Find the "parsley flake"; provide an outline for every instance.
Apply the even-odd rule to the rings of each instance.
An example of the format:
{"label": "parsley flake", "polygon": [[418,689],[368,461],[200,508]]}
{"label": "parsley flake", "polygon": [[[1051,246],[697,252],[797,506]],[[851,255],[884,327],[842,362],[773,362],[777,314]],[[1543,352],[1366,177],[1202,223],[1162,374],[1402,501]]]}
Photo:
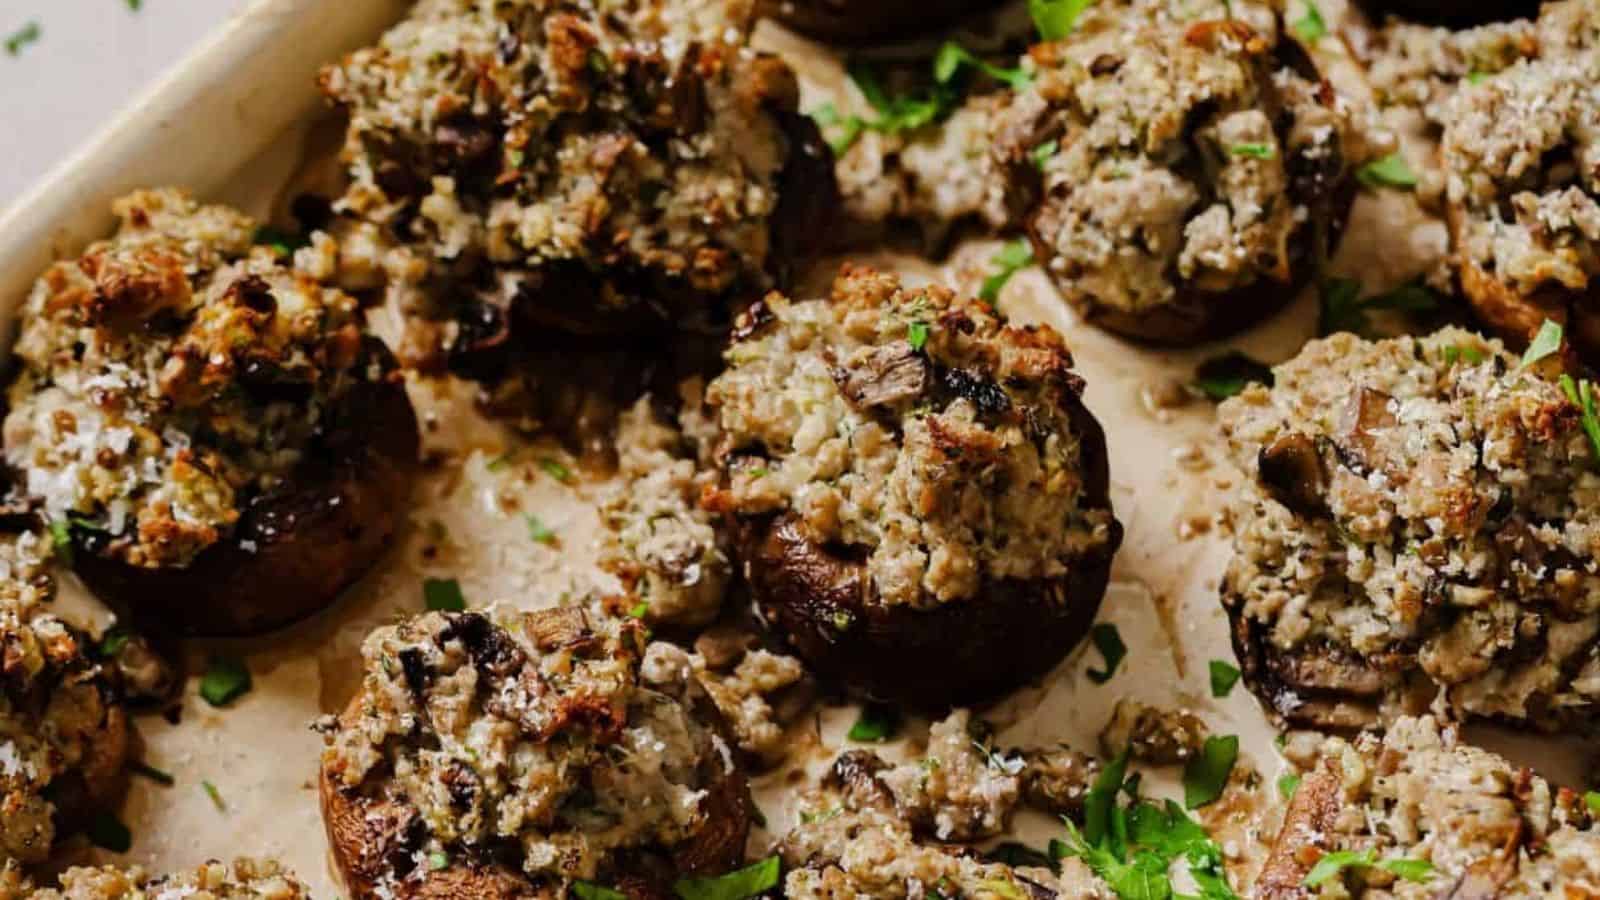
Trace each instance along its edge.
{"label": "parsley flake", "polygon": [[1213,401],[1220,402],[1241,393],[1250,383],[1258,383],[1270,387],[1275,381],[1270,367],[1240,352],[1234,351],[1207,360],[1198,367],[1193,385],[1195,389]]}
{"label": "parsley flake", "polygon": [[926,344],[930,331],[929,325],[924,322],[916,321],[909,323],[907,330],[907,340],[914,351],[922,351]]}
{"label": "parsley flake", "polygon": [[1409,315],[1427,314],[1437,311],[1441,305],[1439,295],[1423,284],[1415,281],[1405,283],[1390,291],[1365,298],[1361,298],[1362,285],[1358,280],[1342,278],[1324,279],[1320,287],[1321,307],[1319,321],[1319,334],[1326,335],[1342,331],[1365,335],[1372,328],[1369,312],[1391,312]]}
{"label": "parsley flake", "polygon": [[643,619],[648,613],[649,609],[649,605],[648,601],[641,601],[631,608],[628,612],[629,617],[636,619]]}
{"label": "parsley flake", "polygon": [[226,812],[227,808],[220,792],[213,783],[207,780],[203,780],[201,785],[216,809],[220,812]]}
{"label": "parsley flake", "polygon": [[621,892],[590,882],[580,880],[573,883],[570,890],[576,900],[627,900],[627,896]]}
{"label": "parsley flake", "polygon": [[1210,660],[1209,669],[1211,693],[1214,698],[1223,698],[1229,695],[1241,676],[1240,670],[1232,664],[1222,660]]}
{"label": "parsley flake", "polygon": [[851,147],[867,127],[867,121],[860,116],[852,115],[848,116],[842,115],[834,104],[828,103],[813,110],[809,115],[823,131],[835,129],[835,135],[827,139],[834,157],[840,157]]}
{"label": "parsley flake", "polygon": [[1584,794],[1584,801],[1590,812],[1595,815],[1600,816],[1600,791],[1589,791]]}
{"label": "parsley flake", "polygon": [[746,900],[779,886],[781,866],[778,856],[772,856],[754,864],[719,876],[679,879],[673,886],[673,892],[681,900]]}
{"label": "parsley flake", "polygon": [[49,522],[48,529],[50,533],[53,553],[64,563],[69,566],[73,565],[74,561],[73,545],[69,521],[62,519],[54,519]]}
{"label": "parsley flake", "polygon": [[99,641],[98,650],[100,657],[108,659],[114,657],[122,651],[133,636],[133,632],[121,625],[114,625],[106,630]]}
{"label": "parsley flake", "polygon": [[525,517],[531,538],[537,542],[548,545],[554,545],[557,540],[556,533],[544,524],[538,516],[529,512]]}
{"label": "parsley flake", "polygon": [[19,56],[24,48],[38,41],[43,33],[38,21],[30,21],[4,39],[4,46],[7,54],[14,57]]}
{"label": "parsley flake", "polygon": [[1281,798],[1286,802],[1291,800],[1296,792],[1302,780],[1301,776],[1296,774],[1287,774],[1280,777],[1276,783],[1277,789]]}
{"label": "parsley flake", "polygon": [[1055,41],[1064,38],[1073,31],[1077,19],[1087,8],[1093,4],[1094,0],[1028,0],[1028,11],[1042,38],[1046,41]]}
{"label": "parsley flake", "polygon": [[544,472],[554,478],[564,483],[570,482],[573,476],[570,470],[558,460],[549,457],[540,459],[539,466]]}
{"label": "parsley flake", "polygon": [[1367,849],[1359,851],[1348,850],[1325,853],[1306,875],[1302,883],[1306,887],[1315,887],[1330,881],[1347,869],[1368,868],[1381,868],[1390,872],[1403,880],[1421,883],[1429,881],[1433,874],[1433,865],[1427,861],[1396,858],[1378,861],[1374,850]]}
{"label": "parsley flake", "polygon": [[1029,154],[1030,159],[1035,167],[1042,170],[1057,153],[1059,149],[1059,141],[1051,140],[1037,146]]}
{"label": "parsley flake", "polygon": [[850,729],[847,736],[850,741],[861,743],[883,742],[892,739],[899,730],[901,717],[897,710],[887,705],[878,703],[867,703],[862,709],[857,720]]}
{"label": "parsley flake", "polygon": [[206,702],[214,707],[223,707],[250,691],[253,685],[251,674],[243,662],[233,657],[213,656],[200,682],[199,693]]}
{"label": "parsley flake", "polygon": [[1407,189],[1414,188],[1418,183],[1418,177],[1401,154],[1397,151],[1360,167],[1356,173],[1358,180],[1369,188],[1384,188]]}
{"label": "parsley flake", "polygon": [[1580,410],[1583,427],[1590,441],[1596,460],[1600,462],[1600,417],[1597,417],[1593,385],[1587,378],[1575,383],[1570,375],[1562,374],[1559,382],[1570,402]]}
{"label": "parsley flake", "polygon": [[438,871],[448,868],[449,864],[449,856],[445,853],[441,851],[432,851],[428,856],[429,866],[431,870]]}
{"label": "parsley flake", "polygon": [[1089,669],[1086,674],[1095,684],[1106,684],[1115,673],[1127,653],[1127,649],[1116,626],[1109,623],[1102,623],[1094,626],[1090,633],[1090,640],[1104,658],[1104,671]]}
{"label": "parsley flake", "polygon": [[1546,318],[1530,343],[1521,361],[1521,368],[1527,368],[1560,351],[1564,337],[1563,325]]}
{"label": "parsley flake", "polygon": [[934,60],[934,77],[939,84],[951,83],[964,67],[971,67],[1017,90],[1027,89],[1033,79],[1021,68],[1006,68],[993,65],[954,41],[946,41],[939,49]]}
{"label": "parsley flake", "polygon": [[257,229],[253,238],[253,244],[269,247],[277,255],[281,257],[288,257],[293,255],[294,251],[309,244],[309,240],[303,235],[292,233],[266,224]]}
{"label": "parsley flake", "polygon": [[1033,263],[1033,251],[1031,245],[1025,240],[1018,240],[1006,244],[991,260],[991,264],[995,267],[995,271],[982,282],[978,296],[992,307],[996,305],[1000,292],[1011,278],[1017,272]]}
{"label": "parsley flake", "polygon": [[1274,149],[1271,145],[1263,143],[1242,143],[1230,146],[1230,153],[1235,156],[1247,157],[1262,160],[1266,160],[1274,158],[1276,154]]}
{"label": "parsley flake", "polygon": [[458,581],[452,578],[448,579],[425,578],[423,582],[424,607],[429,611],[452,612],[460,612],[466,610],[466,602]]}
{"label": "parsley flake", "polygon": [[1208,737],[1204,743],[1201,753],[1190,759],[1186,765],[1183,777],[1185,806],[1191,810],[1210,804],[1220,797],[1238,756],[1239,738],[1235,735]]}
{"label": "parsley flake", "polygon": [[1304,16],[1293,23],[1292,27],[1296,35],[1303,41],[1309,43],[1315,43],[1328,33],[1327,26],[1319,8],[1313,0],[1305,0],[1306,12]]}
{"label": "parsley flake", "polygon": [[130,11],[137,12],[142,9],[142,0],[126,0],[126,3]]}
{"label": "parsley flake", "polygon": [[996,846],[984,855],[984,859],[1013,867],[1036,867],[1059,871],[1058,858],[1048,853],[1015,841],[1007,841]]}

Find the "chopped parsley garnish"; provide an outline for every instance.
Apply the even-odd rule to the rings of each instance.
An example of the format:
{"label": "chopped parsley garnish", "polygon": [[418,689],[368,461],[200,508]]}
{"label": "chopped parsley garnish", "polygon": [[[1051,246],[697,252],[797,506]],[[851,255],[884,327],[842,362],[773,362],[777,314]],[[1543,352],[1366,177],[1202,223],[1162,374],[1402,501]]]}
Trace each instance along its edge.
{"label": "chopped parsley garnish", "polygon": [[441,851],[433,851],[428,854],[429,867],[431,870],[438,871],[448,868],[450,860],[448,855]]}
{"label": "chopped parsley garnish", "polygon": [[850,741],[862,743],[881,742],[892,739],[899,730],[901,719],[898,710],[885,704],[875,703],[867,703],[863,707],[857,720],[850,729],[847,736]]}
{"label": "chopped parsley garnish", "polygon": [[1410,189],[1417,185],[1418,177],[1401,154],[1397,151],[1360,167],[1356,173],[1358,180],[1363,184],[1371,188],[1385,187],[1399,189]]}
{"label": "chopped parsley garnish", "polygon": [[447,579],[425,578],[423,582],[423,592],[425,608],[430,611],[459,612],[466,610],[464,595],[456,578]]}
{"label": "chopped parsley garnish", "polygon": [[621,892],[588,881],[575,881],[571,887],[572,896],[578,900],[627,900],[627,896]]}
{"label": "chopped parsley garnish", "polygon": [[93,845],[102,849],[119,854],[128,852],[132,844],[132,835],[127,826],[111,811],[99,811],[91,819],[85,828],[85,834]]}
{"label": "chopped parsley garnish", "polygon": [[51,539],[53,553],[64,563],[69,566],[74,564],[73,545],[70,525],[66,519],[55,519],[50,521],[48,527]]}
{"label": "chopped parsley garnish", "polygon": [[219,791],[214,784],[207,780],[202,780],[202,787],[207,794],[215,808],[220,812],[227,812],[227,807]]}
{"label": "chopped parsley garnish", "polygon": [[210,659],[207,669],[200,680],[199,693],[206,702],[215,707],[223,707],[252,689],[252,676],[243,661],[233,657],[214,656]]}
{"label": "chopped parsley garnish", "polygon": [[996,80],[1007,84],[1017,90],[1024,90],[1031,82],[1031,78],[1022,68],[1006,68],[993,65],[955,42],[947,40],[939,49],[934,60],[934,79],[941,84],[952,82],[964,67],[972,67]]}
{"label": "chopped parsley garnish", "polygon": [[1210,685],[1212,696],[1220,699],[1229,695],[1241,676],[1240,670],[1232,664],[1222,660],[1210,660],[1209,665]]}
{"label": "chopped parsley garnish", "polygon": [[1600,816],[1600,791],[1589,791],[1584,794],[1584,801],[1590,812],[1596,816]]}
{"label": "chopped parsley garnish", "polygon": [[1291,800],[1296,792],[1301,782],[1301,776],[1294,774],[1287,774],[1282,776],[1277,780],[1276,785],[1281,798],[1286,802]]}
{"label": "chopped parsley garnish", "polygon": [[1546,318],[1530,343],[1522,359],[1521,367],[1526,368],[1560,351],[1564,337],[1563,325]]}
{"label": "chopped parsley garnish", "polygon": [[631,618],[638,619],[643,619],[647,614],[649,610],[649,605],[648,601],[642,601],[629,609],[628,614]]}
{"label": "chopped parsley garnish", "polygon": [[1586,379],[1576,382],[1569,375],[1563,374],[1560,378],[1560,384],[1571,403],[1580,409],[1583,427],[1588,437],[1596,460],[1600,462],[1600,417],[1597,417],[1593,383]]}
{"label": "chopped parsley garnish", "polygon": [[1052,858],[1078,857],[1125,900],[1166,900],[1180,896],[1172,884],[1171,873],[1175,863],[1182,859],[1203,900],[1238,900],[1226,879],[1221,850],[1204,829],[1171,800],[1162,804],[1131,797],[1128,807],[1117,806],[1118,794],[1129,793],[1125,773],[1128,754],[1123,753],[1106,766],[1085,798],[1085,821],[1081,832],[1066,818],[1067,840],[1053,840],[1049,847]]}
{"label": "chopped parsley garnish", "polygon": [[486,469],[491,472],[501,470],[508,466],[515,458],[518,451],[514,450],[509,450],[492,460],[486,465]]}
{"label": "chopped parsley garnish", "polygon": [[1051,140],[1039,145],[1032,150],[1029,155],[1032,162],[1035,167],[1042,170],[1047,165],[1048,161],[1057,154],[1059,147],[1059,141]]}
{"label": "chopped parsley garnish", "polygon": [[559,461],[552,458],[542,458],[539,462],[540,468],[547,474],[561,482],[565,483],[572,481],[572,473],[566,466]]}
{"label": "chopped parsley garnish", "polygon": [[745,900],[777,887],[780,881],[781,865],[778,856],[772,856],[747,867],[718,876],[680,879],[673,886],[673,892],[681,900]]}
{"label": "chopped parsley garnish", "polygon": [[1193,387],[1213,401],[1220,402],[1241,393],[1249,383],[1258,383],[1270,387],[1275,381],[1270,367],[1240,352],[1232,351],[1205,361],[1197,368]]}
{"label": "chopped parsley garnish", "polygon": [[1359,851],[1335,851],[1324,854],[1306,875],[1302,883],[1308,887],[1316,887],[1331,880],[1345,870],[1355,868],[1382,868],[1404,880],[1419,883],[1429,882],[1433,875],[1433,865],[1427,861],[1395,858],[1378,861],[1374,850],[1367,849]]}
{"label": "chopped parsley garnish", "polygon": [[978,296],[992,307],[997,303],[1001,291],[1014,274],[1033,263],[1033,251],[1031,245],[1025,240],[1020,239],[1006,244],[991,260],[991,264],[995,267],[995,271],[982,282]]}
{"label": "chopped parsley garnish", "polygon": [[1314,0],[1306,0],[1306,14],[1291,25],[1295,33],[1302,41],[1309,43],[1315,43],[1328,33],[1327,25],[1319,9]]}
{"label": "chopped parsley garnish", "polygon": [[909,323],[907,330],[907,340],[914,351],[922,351],[925,346],[930,333],[930,328],[928,323],[916,321]]}
{"label": "chopped parsley garnish", "polygon": [[136,12],[140,11],[142,7],[142,0],[126,0],[127,5],[130,10]]}
{"label": "chopped parsley garnish", "polygon": [[4,39],[5,52],[13,57],[19,56],[23,49],[27,46],[38,41],[43,33],[38,21],[30,21]]}
{"label": "chopped parsley garnish", "polygon": [[1240,156],[1263,160],[1275,158],[1275,150],[1271,145],[1263,143],[1243,143],[1230,146],[1231,155]]}
{"label": "chopped parsley garnish", "polygon": [[1094,0],[1028,0],[1028,11],[1042,38],[1047,41],[1059,40],[1070,34],[1074,28],[1077,19],[1087,8],[1093,4]]}
{"label": "chopped parsley garnish", "polygon": [[1482,362],[1488,357],[1479,349],[1467,344],[1458,344],[1445,347],[1442,351],[1442,359],[1447,367],[1453,366],[1463,361],[1469,364],[1477,364]]}
{"label": "chopped parsley garnish", "polygon": [[114,657],[122,651],[133,636],[133,632],[122,625],[114,625],[105,631],[98,644],[98,652],[101,657],[108,659]]}
{"label": "chopped parsley garnish", "polygon": [[1184,769],[1183,780],[1186,808],[1193,809],[1207,805],[1220,797],[1238,756],[1239,740],[1236,735],[1208,737],[1203,745],[1201,753],[1190,759]]}
{"label": "chopped parsley garnish", "polygon": [[131,760],[125,765],[129,772],[142,776],[165,786],[172,786],[176,781],[171,774],[151,766],[139,760]]}
{"label": "chopped parsley garnish", "polygon": [[1470,71],[1467,76],[1468,83],[1472,85],[1480,85],[1490,77],[1490,73],[1482,71]]}
{"label": "chopped parsley garnish", "polygon": [[834,104],[828,103],[813,110],[810,115],[822,130],[838,128],[837,133],[827,141],[835,157],[842,156],[854,143],[867,126],[866,120],[859,116],[852,115],[846,116],[842,115]]}
{"label": "chopped parsley garnish", "polygon": [[556,533],[543,523],[539,517],[532,513],[527,513],[525,519],[529,530],[530,536],[534,541],[548,545],[555,545],[557,538]]}
{"label": "chopped parsley garnish", "polygon": [[1321,307],[1318,332],[1323,335],[1344,331],[1365,335],[1371,329],[1369,312],[1395,312],[1405,314],[1422,314],[1437,311],[1441,305],[1439,296],[1426,286],[1416,281],[1406,283],[1388,292],[1364,298],[1360,297],[1362,286],[1358,280],[1343,278],[1330,278],[1323,281],[1320,288]]}
{"label": "chopped parsley garnish", "polygon": [[1086,674],[1095,684],[1104,684],[1113,676],[1126,655],[1127,649],[1116,626],[1109,623],[1096,624],[1091,630],[1090,639],[1093,645],[1100,653],[1104,660],[1104,670],[1089,669]]}

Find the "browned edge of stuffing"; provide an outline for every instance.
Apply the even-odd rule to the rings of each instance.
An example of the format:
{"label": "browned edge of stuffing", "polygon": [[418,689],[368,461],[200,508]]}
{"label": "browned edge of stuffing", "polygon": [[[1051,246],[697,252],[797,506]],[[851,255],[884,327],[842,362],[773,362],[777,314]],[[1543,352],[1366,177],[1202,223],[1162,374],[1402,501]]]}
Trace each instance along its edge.
{"label": "browned edge of stuffing", "polygon": [[205,550],[187,568],[142,569],[99,555],[93,533],[76,533],[75,569],[92,591],[128,612],[136,621],[148,619],[181,634],[197,636],[245,636],[278,629],[322,610],[381,559],[405,515],[413,479],[419,467],[420,440],[417,419],[390,351],[376,337],[363,338],[363,354],[386,373],[378,380],[357,382],[330,412],[320,442],[296,468],[283,491],[253,499],[232,534]]}

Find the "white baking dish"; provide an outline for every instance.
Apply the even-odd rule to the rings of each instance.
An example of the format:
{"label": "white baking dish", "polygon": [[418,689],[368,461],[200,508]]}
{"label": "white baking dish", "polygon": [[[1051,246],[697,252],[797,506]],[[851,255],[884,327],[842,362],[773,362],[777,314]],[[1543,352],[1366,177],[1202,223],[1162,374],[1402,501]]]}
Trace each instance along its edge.
{"label": "white baking dish", "polygon": [[[314,784],[321,739],[306,727],[315,716],[337,709],[349,693],[361,636],[372,626],[420,608],[419,580],[447,565],[472,602],[549,603],[591,563],[594,485],[563,487],[527,468],[493,471],[486,465],[511,439],[463,408],[464,392],[435,385],[412,385],[432,449],[480,450],[424,480],[411,524],[389,564],[360,584],[337,610],[284,634],[223,648],[249,656],[256,689],[228,710],[199,703],[190,685],[179,724],[142,716],[148,761],[178,778],[171,788],[136,779],[124,814],[136,838],[128,859],[162,869],[244,854],[280,856],[323,896],[341,895],[329,874]],[[1013,318],[1047,320],[1066,334],[1089,386],[1087,401],[1106,426],[1111,447],[1115,504],[1127,534],[1102,617],[1119,625],[1130,660],[1105,687],[1081,677],[1099,658],[1080,649],[1041,687],[1024,690],[984,714],[1001,727],[1002,745],[1066,741],[1089,751],[1115,700],[1125,696],[1197,710],[1217,732],[1242,735],[1241,773],[1252,767],[1262,778],[1244,802],[1218,805],[1206,812],[1225,847],[1246,848],[1248,832],[1272,833],[1271,795],[1280,767],[1269,728],[1246,689],[1216,701],[1208,691],[1207,660],[1232,658],[1215,590],[1227,555],[1221,519],[1235,475],[1221,456],[1208,403],[1161,410],[1150,399],[1217,349],[1180,353],[1140,351],[1075,321],[1038,271],[1027,271],[1009,283],[1001,305]],[[169,183],[264,214],[301,163],[312,127],[327,116],[312,81],[319,66],[374,38],[406,8],[401,0],[258,0],[184,61],[0,219],[0,300],[9,316],[44,266],[108,230],[110,200],[134,187]],[[1405,211],[1368,198],[1360,203],[1339,263],[1369,283],[1400,280],[1415,270],[1390,246],[1378,262],[1376,221]],[[765,28],[758,39],[795,59],[807,85],[808,106],[847,88],[838,62],[775,29]],[[1293,309],[1237,342],[1262,359],[1282,360],[1307,338],[1315,323],[1314,298],[1302,297]],[[942,278],[973,289],[998,244],[981,240],[959,248],[943,265],[883,257],[874,260],[920,278]],[[842,708],[824,711],[811,748],[796,753],[793,763],[817,773],[832,758],[854,713]],[[419,526],[439,520],[462,546],[447,564],[418,559]],[[790,825],[782,772],[758,780],[759,800],[774,833]],[[519,509],[534,509],[563,535],[559,551],[529,543]],[[1023,822],[1024,836],[1036,840],[1056,829],[1041,818]],[[1417,257],[1437,251],[1438,234],[1416,231]]]}

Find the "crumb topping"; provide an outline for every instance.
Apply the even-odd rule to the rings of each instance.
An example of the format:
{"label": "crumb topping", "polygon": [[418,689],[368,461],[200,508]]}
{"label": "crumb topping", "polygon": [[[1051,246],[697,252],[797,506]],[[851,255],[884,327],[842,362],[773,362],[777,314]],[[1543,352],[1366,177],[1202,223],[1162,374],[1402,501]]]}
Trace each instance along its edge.
{"label": "crumb topping", "polygon": [[1096,3],[1083,11],[1070,37],[1033,48],[1035,80],[1013,100],[1000,127],[999,153],[1016,165],[1034,159],[1041,146],[1053,141],[1059,148],[1041,164],[1043,196],[1031,228],[1046,254],[1042,260],[1074,306],[1140,313],[1175,302],[1181,291],[1225,292],[1263,282],[1291,284],[1303,264],[1303,244],[1326,212],[1321,208],[1346,175],[1346,157],[1354,152],[1347,114],[1331,92],[1278,59],[1278,15],[1261,3],[1189,4],[1180,12],[1155,2]]}
{"label": "crumb topping", "polygon": [[1439,896],[1442,885],[1480,885],[1489,897],[1580,897],[1600,891],[1600,833],[1594,830],[1575,793],[1553,789],[1545,780],[1490,753],[1459,742],[1457,731],[1425,717],[1399,719],[1381,736],[1367,732],[1353,741],[1330,737],[1305,767],[1319,778],[1335,779],[1338,808],[1329,827],[1310,838],[1326,852],[1371,851],[1375,860],[1403,859],[1432,867],[1422,882],[1405,880],[1383,867],[1346,867],[1306,897],[1378,897],[1414,900]]}
{"label": "crumb topping", "polygon": [[[1221,407],[1223,430],[1235,460],[1248,475],[1236,515],[1235,551],[1224,585],[1224,603],[1260,633],[1274,676],[1291,688],[1273,701],[1288,716],[1320,694],[1337,696],[1347,713],[1366,707],[1413,707],[1439,689],[1456,714],[1529,721],[1546,726],[1593,722],[1600,696],[1600,473],[1577,409],[1556,382],[1522,365],[1498,343],[1448,328],[1429,337],[1368,342],[1346,333],[1311,343],[1293,360],[1275,369],[1276,388],[1253,386]],[[1343,725],[1371,725],[1372,709]]]}
{"label": "crumb topping", "polygon": [[121,770],[126,726],[114,686],[114,677],[93,659],[88,637],[49,611],[56,587],[49,569],[49,544],[34,531],[0,535],[0,679],[0,810],[0,859],[44,863],[54,846],[59,815],[55,796],[76,790],[92,796]]}
{"label": "crumb topping", "polygon": [[703,807],[711,779],[733,771],[727,746],[693,706],[696,687],[686,671],[657,665],[640,674],[645,652],[642,624],[595,615],[575,606],[527,613],[497,607],[485,613],[431,614],[374,632],[363,645],[365,675],[358,703],[336,723],[326,723],[325,771],[344,792],[396,802],[420,820],[422,839],[405,848],[421,870],[394,866],[384,880],[394,885],[421,874],[434,852],[449,860],[514,858],[533,884],[559,888],[574,879],[594,880],[614,873],[618,853],[669,848],[688,838],[708,813]]}
{"label": "crumb topping", "polygon": [[[598,282],[592,309],[562,308],[557,314],[574,317],[675,304],[686,314],[704,314],[705,299],[766,286],[780,175],[790,150],[777,116],[794,112],[799,90],[783,62],[745,48],[745,35],[752,22],[747,1],[679,5],[655,0],[557,5],[539,0],[423,0],[376,45],[353,53],[321,74],[324,93],[348,112],[350,120],[342,156],[352,183],[336,208],[379,226],[408,252],[385,263],[409,281],[460,285],[440,294],[436,318],[451,319],[462,295],[482,294],[489,307],[503,310],[524,294],[558,306],[575,306],[569,288],[590,278]],[[468,333],[442,335],[447,344],[473,340],[482,323],[468,323]]]}
{"label": "crumb topping", "polygon": [[134,192],[113,205],[122,224],[113,238],[96,243],[76,259],[56,263],[41,277],[26,300],[4,430],[6,462],[21,474],[22,488],[42,503],[49,520],[91,537],[101,553],[139,568],[182,567],[230,533],[248,503],[279,488],[313,448],[334,403],[356,380],[375,377],[364,352],[357,301],[286,262],[267,247],[252,246],[255,222],[224,206],[202,206],[176,190]]}
{"label": "crumb topping", "polygon": [[727,542],[712,514],[698,504],[702,491],[715,483],[715,470],[700,467],[684,434],[656,414],[647,395],[620,418],[616,443],[619,457],[618,481],[600,510],[603,526],[601,564],[620,578],[641,618],[652,624],[703,626],[717,618],[733,575]]}
{"label": "crumb topping", "polygon": [[707,400],[719,418],[728,487],[718,501],[744,517],[793,511],[816,542],[861,548],[874,583],[876,603],[927,607],[978,595],[986,579],[1060,578],[1083,558],[1114,551],[1118,530],[1110,509],[1089,505],[1085,496],[1082,427],[1071,418],[1081,387],[1061,338],[1048,329],[1007,326],[988,307],[935,286],[907,289],[891,276],[847,266],[827,300],[795,302],[774,294],[752,314],[725,355],[729,368],[708,387]]}
{"label": "crumb topping", "polygon": [[239,858],[230,866],[212,860],[188,871],[154,878],[142,868],[120,869],[108,866],[97,868],[75,867],[62,874],[60,888],[40,890],[25,894],[35,900],[194,900],[309,900],[311,891],[275,861]]}

